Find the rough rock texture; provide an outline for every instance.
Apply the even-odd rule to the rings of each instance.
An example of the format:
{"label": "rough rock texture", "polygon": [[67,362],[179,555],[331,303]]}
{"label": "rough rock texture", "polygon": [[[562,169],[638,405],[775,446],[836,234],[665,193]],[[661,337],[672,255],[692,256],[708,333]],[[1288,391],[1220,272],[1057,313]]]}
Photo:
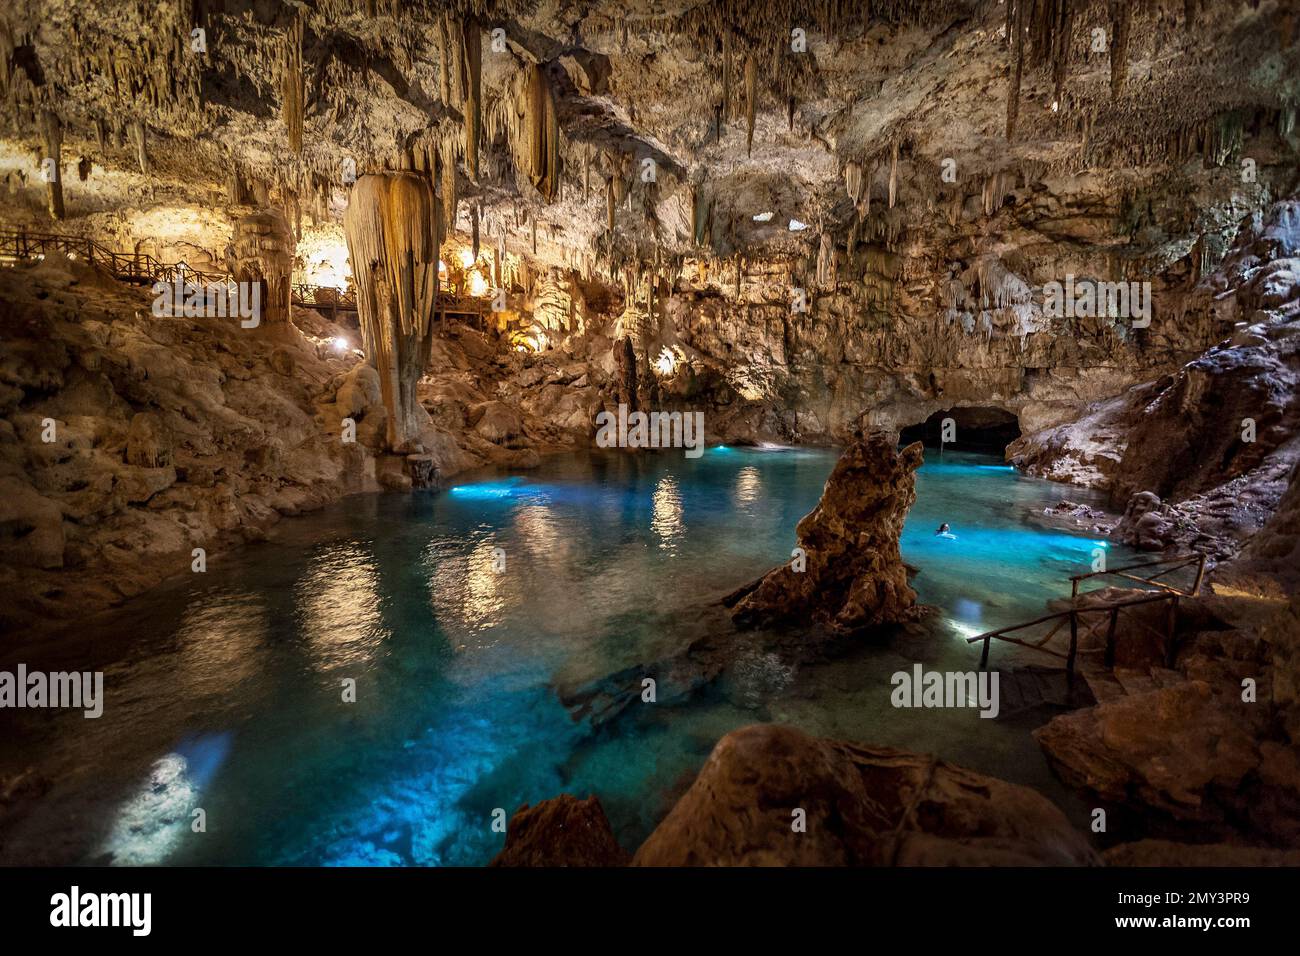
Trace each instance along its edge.
{"label": "rough rock texture", "polygon": [[[815,738],[789,727],[756,724],[730,733],[720,740],[692,786],[634,855],[634,866],[682,866],[1093,865],[1099,861],[1083,836],[1072,829],[1061,811],[1035,792],[921,754]],[[805,810],[806,831],[795,832],[793,810]]]}
{"label": "rough rock texture", "polygon": [[1190,680],[1176,685],[1107,701],[1091,708],[1059,716],[1034,733],[1056,772],[1068,783],[1087,792],[1104,807],[1135,813],[1149,830],[1191,839],[1262,840],[1281,847],[1300,848],[1300,748],[1269,733],[1270,716],[1265,690],[1256,704],[1241,701],[1241,685],[1223,681]]}
{"label": "rough rock texture", "polygon": [[567,793],[532,806],[525,804],[509,820],[505,846],[489,865],[496,867],[608,867],[626,865],[632,857],[618,844],[599,800],[592,795],[582,801]]}
{"label": "rough rock texture", "polygon": [[916,602],[898,544],[906,514],[915,500],[914,473],[922,461],[922,446],[917,442],[898,452],[888,437],[875,433],[848,446],[829,477],[818,506],[797,525],[798,546],[806,553],[806,570],[796,571],[791,563],[773,570],[754,584],[727,598],[737,625],[748,626],[794,618],[817,621],[833,631],[847,632],[908,619]]}
{"label": "rough rock texture", "polygon": [[[1187,293],[1180,309],[1190,323],[1237,323],[1232,335],[1171,374],[1089,407],[1077,421],[1025,436],[1008,449],[1008,459],[1034,475],[1082,483],[1109,491],[1113,502],[1126,510],[1113,532],[1117,539],[1147,550],[1202,550],[1221,560],[1233,558],[1246,540],[1261,530],[1278,508],[1300,465],[1300,243],[1300,201],[1291,198],[1244,219],[1222,264]],[[1293,536],[1284,517],[1261,546],[1276,556],[1271,563],[1280,571]]]}
{"label": "rough rock texture", "polygon": [[[122,284],[79,262],[51,255],[39,264],[0,270],[0,309],[7,318],[0,358],[0,585],[13,597],[0,608],[0,631],[51,627],[132,597],[171,574],[191,573],[194,547],[203,547],[210,563],[224,550],[261,537],[279,518],[312,510],[347,493],[441,482],[466,469],[492,462],[518,468],[536,464],[539,451],[586,436],[586,402],[597,402],[595,387],[572,387],[578,372],[561,374],[553,356],[497,356],[478,332],[455,327],[435,342],[438,365],[417,389],[426,419],[418,435],[420,450],[409,456],[383,457],[386,417],[375,370],[332,344],[354,334],[309,310],[294,309],[293,321],[244,330],[236,319],[154,317],[148,291]],[[493,398],[504,404],[510,428],[485,438],[470,428],[465,411]],[[582,431],[553,426],[530,410],[539,407],[571,407],[584,421]],[[532,387],[520,386],[515,377],[530,367],[540,374]],[[344,418],[356,424],[356,443],[342,442]]]}
{"label": "rough rock texture", "polygon": [[1226,844],[1195,844],[1149,839],[1110,847],[1102,854],[1106,865],[1121,867],[1219,867],[1300,866],[1300,851]]}

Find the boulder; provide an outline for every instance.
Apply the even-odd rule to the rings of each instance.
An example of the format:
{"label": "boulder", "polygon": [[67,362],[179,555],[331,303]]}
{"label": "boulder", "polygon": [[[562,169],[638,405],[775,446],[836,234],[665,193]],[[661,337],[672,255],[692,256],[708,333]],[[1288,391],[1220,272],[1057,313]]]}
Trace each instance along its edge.
{"label": "boulder", "polygon": [[568,793],[531,806],[524,804],[513,816],[508,825],[505,847],[488,865],[495,867],[611,867],[628,865],[631,856],[618,844],[599,800],[593,795],[581,801]]}
{"label": "boulder", "polygon": [[741,628],[793,618],[817,621],[833,632],[843,633],[906,620],[913,616],[916,596],[908,583],[898,541],[907,513],[915,499],[914,473],[922,461],[922,445],[917,442],[898,452],[888,437],[877,432],[848,446],[826,483],[820,503],[797,526],[798,545],[806,554],[806,570],[798,571],[787,563],[724,599]]}
{"label": "boulder", "polygon": [[1060,810],[1035,791],[944,762],[936,757],[885,747],[860,745],[813,737],[791,727],[756,724],[730,733],[720,740],[691,787],[638,850],[633,866],[725,866],[1096,865],[1099,860],[1083,835],[1072,828]]}

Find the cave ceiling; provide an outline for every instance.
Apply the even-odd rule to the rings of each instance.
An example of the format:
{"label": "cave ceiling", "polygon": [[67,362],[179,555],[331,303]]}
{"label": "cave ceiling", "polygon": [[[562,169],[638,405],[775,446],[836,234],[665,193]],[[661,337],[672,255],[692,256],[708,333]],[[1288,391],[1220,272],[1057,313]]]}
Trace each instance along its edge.
{"label": "cave ceiling", "polygon": [[[890,2],[481,0],[477,2],[109,0],[91,6],[58,0],[15,0],[0,15],[0,76],[6,139],[40,156],[56,126],[65,162],[84,154],[106,169],[141,171],[176,200],[229,206],[269,201],[318,218],[341,220],[352,175],[394,168],[428,169],[443,196],[455,195],[456,231],[551,264],[614,274],[632,264],[815,258],[824,234],[837,244],[897,239],[927,222],[950,220],[968,203],[990,212],[1009,191],[1092,177],[1138,189],[1170,163],[1224,164],[1244,130],[1294,142],[1295,105],[1300,98],[1300,6],[1290,1],[1237,2],[904,0]],[[1262,163],[1294,163],[1294,156],[1264,154]]]}

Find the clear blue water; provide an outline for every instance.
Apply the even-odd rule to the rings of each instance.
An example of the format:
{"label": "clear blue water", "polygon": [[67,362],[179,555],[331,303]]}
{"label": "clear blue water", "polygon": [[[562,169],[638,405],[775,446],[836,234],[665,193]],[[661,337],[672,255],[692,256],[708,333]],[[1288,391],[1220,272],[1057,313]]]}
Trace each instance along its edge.
{"label": "clear blue water", "polygon": [[[599,795],[624,846],[634,849],[682,792],[721,734],[754,721],[782,721],[819,733],[926,751],[1043,790],[1083,825],[1084,813],[1050,774],[1029,733],[1035,720],[981,721],[972,711],[896,710],[889,705],[890,675],[919,661],[929,668],[974,669],[979,653],[963,637],[1039,614],[1048,599],[1069,593],[1068,576],[1089,570],[1095,540],[1040,528],[1028,516],[1063,497],[1090,502],[1088,492],[1021,476],[987,456],[928,452],[902,543],[921,600],[940,609],[926,622],[877,636],[831,662],[796,668],[761,650],[743,653],[719,682],[684,703],[642,705],[600,729],[572,718],[556,692],[680,650],[696,637],[730,628],[717,598],[790,557],[796,523],[816,502],[837,455],[827,450],[714,448],[695,461],[677,454],[558,456],[525,476],[468,478],[444,493],[355,497],[311,516],[281,523],[269,542],[211,559],[206,575],[188,575],[55,642],[5,651],[5,664],[104,669],[108,698],[104,718],[89,721],[64,713],[7,711],[0,774],[33,765],[53,783],[37,809],[11,825],[0,854],[3,862],[349,865],[480,865],[503,844],[492,815],[565,792]],[[193,809],[206,813],[206,833],[191,831]],[[933,536],[942,521],[950,523],[956,541]],[[355,681],[356,702],[343,701],[345,681]]]}

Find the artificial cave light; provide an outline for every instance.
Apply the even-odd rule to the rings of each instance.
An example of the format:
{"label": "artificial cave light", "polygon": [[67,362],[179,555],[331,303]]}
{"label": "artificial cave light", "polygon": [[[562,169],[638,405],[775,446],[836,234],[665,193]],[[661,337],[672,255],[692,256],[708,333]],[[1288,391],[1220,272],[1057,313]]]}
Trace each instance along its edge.
{"label": "artificial cave light", "polygon": [[475,297],[483,297],[487,295],[489,291],[489,286],[486,280],[479,271],[475,271],[470,274],[470,294]]}
{"label": "artificial cave light", "polygon": [[678,362],[677,358],[669,348],[664,347],[655,363],[655,371],[662,376],[671,376],[676,370]]}
{"label": "artificial cave light", "polygon": [[469,269],[474,265],[476,258],[472,250],[468,248],[463,248],[460,253],[460,257],[462,268]]}
{"label": "artificial cave light", "polygon": [[788,227],[789,231],[794,232],[803,231],[809,228],[807,224],[799,220],[792,218],[789,222]]}
{"label": "artificial cave light", "polygon": [[767,211],[753,216],[752,220],[756,222],[768,222],[773,218],[774,214],[772,211]]}

